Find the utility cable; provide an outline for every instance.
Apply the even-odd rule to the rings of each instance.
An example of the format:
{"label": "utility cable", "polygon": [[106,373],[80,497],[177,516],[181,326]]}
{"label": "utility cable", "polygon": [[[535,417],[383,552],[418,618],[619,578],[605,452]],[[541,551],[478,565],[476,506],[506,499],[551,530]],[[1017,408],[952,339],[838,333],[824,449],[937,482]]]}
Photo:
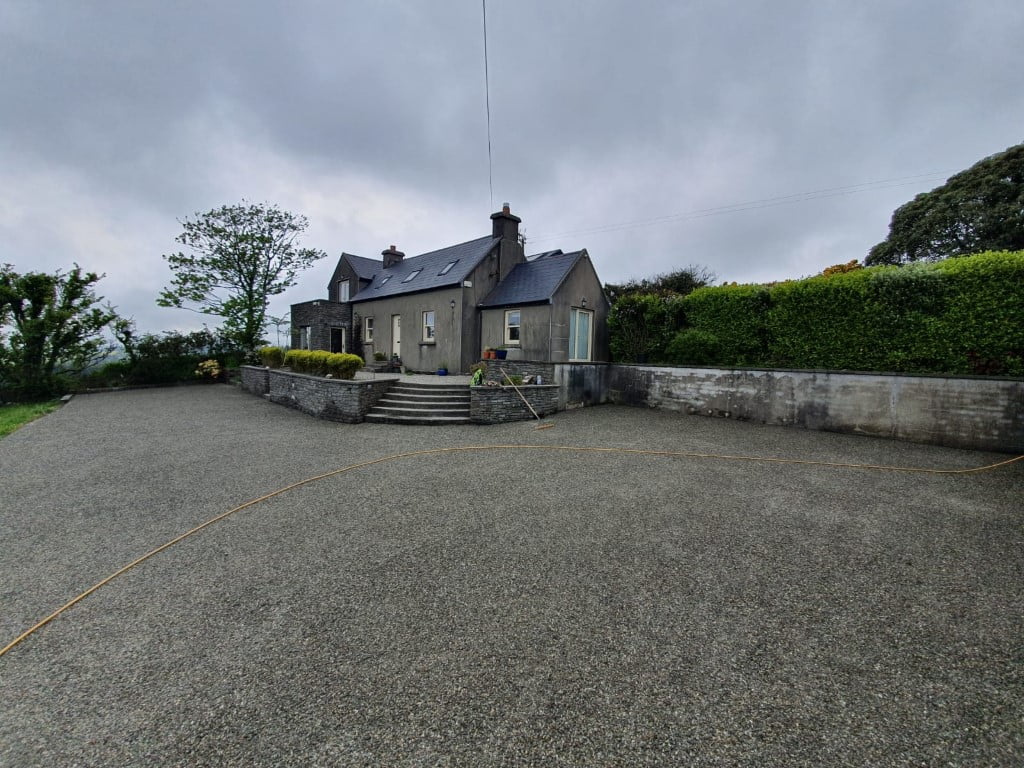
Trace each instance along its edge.
{"label": "utility cable", "polygon": [[487,38],[486,11],[486,0],[482,0],[483,14],[483,37],[485,72],[485,93],[487,125],[488,163],[489,176],[490,210],[494,211],[493,180],[492,147],[491,140],[491,120],[489,100],[489,72]]}
{"label": "utility cable", "polygon": [[868,470],[941,475],[965,475],[990,471],[1024,460],[1024,455],[980,467],[961,469],[938,469],[881,465],[697,452],[607,447],[515,444],[509,445],[489,445],[461,446],[420,450],[394,454],[354,464],[301,480],[241,504],[206,521],[132,561],[83,592],[28,629],[0,650],[0,658],[37,631],[83,600],[121,575],[163,551],[233,514],[290,491],[317,481],[378,464],[421,456],[461,452],[511,450],[564,451],[568,452],[618,454],[677,458],[756,462],[824,467],[832,469]]}

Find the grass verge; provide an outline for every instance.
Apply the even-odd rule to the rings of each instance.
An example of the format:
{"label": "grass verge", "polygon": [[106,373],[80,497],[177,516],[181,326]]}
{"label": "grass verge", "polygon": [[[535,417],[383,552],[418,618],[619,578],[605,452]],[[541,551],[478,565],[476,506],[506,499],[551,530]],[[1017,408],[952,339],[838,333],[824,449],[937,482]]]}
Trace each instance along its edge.
{"label": "grass verge", "polygon": [[60,400],[55,400],[38,403],[11,404],[0,406],[0,438],[11,433],[24,424],[36,419],[54,410],[60,406]]}

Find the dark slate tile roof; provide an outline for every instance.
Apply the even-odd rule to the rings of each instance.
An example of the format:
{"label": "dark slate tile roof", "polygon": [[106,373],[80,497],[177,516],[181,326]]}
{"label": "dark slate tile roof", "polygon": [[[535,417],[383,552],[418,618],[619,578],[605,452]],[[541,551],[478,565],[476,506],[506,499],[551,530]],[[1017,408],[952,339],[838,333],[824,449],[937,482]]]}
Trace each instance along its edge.
{"label": "dark slate tile roof", "polygon": [[[354,303],[460,284],[482,259],[486,257],[500,240],[487,236],[413,257],[408,257],[387,269],[379,268],[372,283],[360,291],[351,299]],[[452,261],[455,265],[444,275],[438,274]],[[404,282],[415,270],[421,270],[411,281]]]}
{"label": "dark slate tile roof", "polygon": [[583,254],[583,250],[563,254],[560,250],[540,254],[513,268],[508,275],[481,303],[481,307],[499,307],[550,301],[559,286]]}
{"label": "dark slate tile roof", "polygon": [[352,254],[344,253],[341,256],[346,259],[360,279],[367,280],[373,279],[375,275],[381,271],[383,267],[383,261],[363,257]]}

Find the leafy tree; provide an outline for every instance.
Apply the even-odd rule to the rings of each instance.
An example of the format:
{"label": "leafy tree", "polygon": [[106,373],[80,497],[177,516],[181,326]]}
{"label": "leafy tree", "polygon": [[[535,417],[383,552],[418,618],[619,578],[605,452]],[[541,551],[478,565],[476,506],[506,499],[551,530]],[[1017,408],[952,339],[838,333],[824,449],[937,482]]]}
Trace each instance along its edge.
{"label": "leafy tree", "polygon": [[1024,144],[1019,144],[982,160],[967,170],[953,176],[942,186],[917,196],[894,212],[890,225],[888,238],[871,249],[865,261],[866,266],[938,260],[990,250],[1024,250]]}
{"label": "leafy tree", "polygon": [[7,326],[11,331],[8,339],[0,338],[0,379],[17,399],[45,398],[61,392],[60,376],[81,372],[110,351],[101,333],[118,317],[111,306],[99,306],[101,299],[92,288],[103,276],[90,272],[84,273],[77,264],[68,272],[17,274],[9,264],[0,266],[0,327]]}
{"label": "leafy tree", "polygon": [[225,334],[255,360],[257,348],[261,345],[269,297],[280,294],[296,283],[297,273],[327,255],[322,251],[298,247],[298,239],[308,226],[307,219],[279,209],[275,206],[251,204],[244,202],[238,205],[221,207],[182,222],[184,230],[175,240],[193,252],[163,255],[174,273],[171,287],[162,290],[158,305],[193,309],[186,304],[198,305],[198,312],[223,317]]}
{"label": "leafy tree", "polygon": [[699,265],[690,265],[685,267],[638,281],[634,279],[622,284],[606,283],[603,290],[613,304],[621,297],[637,294],[673,295],[684,296],[701,287],[709,285],[717,279],[717,275],[707,267]]}

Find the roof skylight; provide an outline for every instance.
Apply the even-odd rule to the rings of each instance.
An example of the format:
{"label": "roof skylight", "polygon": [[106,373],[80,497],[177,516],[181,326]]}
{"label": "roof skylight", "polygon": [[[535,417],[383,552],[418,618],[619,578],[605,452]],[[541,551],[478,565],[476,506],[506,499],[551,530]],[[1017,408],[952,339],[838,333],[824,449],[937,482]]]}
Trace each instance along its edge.
{"label": "roof skylight", "polygon": [[458,261],[458,259],[448,263],[438,274],[439,276],[447,274],[455,265]]}
{"label": "roof skylight", "polygon": [[422,270],[422,268],[419,268],[410,273],[402,282],[407,283],[411,282]]}

